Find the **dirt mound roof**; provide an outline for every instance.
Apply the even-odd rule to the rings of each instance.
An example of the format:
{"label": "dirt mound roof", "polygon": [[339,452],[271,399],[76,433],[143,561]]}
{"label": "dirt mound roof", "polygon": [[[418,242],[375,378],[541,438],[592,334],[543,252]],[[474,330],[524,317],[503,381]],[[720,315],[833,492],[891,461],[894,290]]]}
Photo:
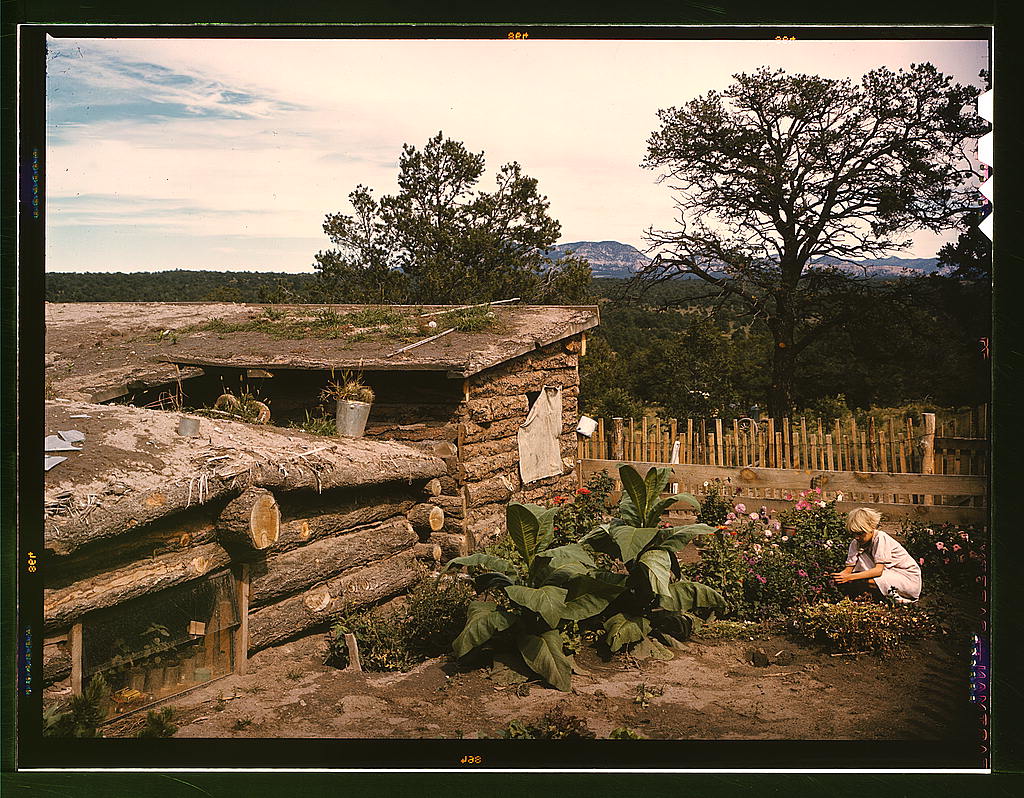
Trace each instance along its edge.
{"label": "dirt mound roof", "polygon": [[[168,514],[221,497],[233,496],[252,485],[288,490],[303,488],[315,490],[434,478],[446,472],[444,461],[412,447],[389,441],[327,438],[292,430],[119,405],[99,405],[59,400],[45,403],[45,431],[48,436],[75,430],[85,434],[79,451],[55,451],[50,455],[67,457],[46,472],[44,487],[46,548],[65,554],[88,542],[117,535]],[[199,419],[200,437],[184,437],[177,432],[182,417]]]}
{"label": "dirt mound roof", "polygon": [[553,306],[497,306],[468,314],[442,306],[269,305],[212,303],[49,303],[46,307],[46,363],[50,396],[99,402],[136,390],[173,381],[180,372],[183,377],[198,374],[201,367],[301,369],[423,370],[440,371],[453,378],[466,377],[596,326],[599,320],[597,307]]}

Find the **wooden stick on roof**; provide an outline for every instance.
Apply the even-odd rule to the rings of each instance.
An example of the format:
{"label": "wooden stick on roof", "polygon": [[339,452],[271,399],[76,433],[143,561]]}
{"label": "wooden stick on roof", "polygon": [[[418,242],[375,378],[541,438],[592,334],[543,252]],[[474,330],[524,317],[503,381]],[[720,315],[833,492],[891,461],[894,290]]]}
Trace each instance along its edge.
{"label": "wooden stick on roof", "polygon": [[520,298],[514,298],[481,303],[473,305],[458,306],[453,308],[447,308],[444,310],[436,311],[420,314],[419,318],[434,316],[465,309],[469,309],[474,308],[520,301]]}
{"label": "wooden stick on roof", "polygon": [[386,357],[389,357],[409,350],[429,342],[437,339],[454,331],[456,328],[453,327],[433,336],[421,340],[413,343],[389,353]]}

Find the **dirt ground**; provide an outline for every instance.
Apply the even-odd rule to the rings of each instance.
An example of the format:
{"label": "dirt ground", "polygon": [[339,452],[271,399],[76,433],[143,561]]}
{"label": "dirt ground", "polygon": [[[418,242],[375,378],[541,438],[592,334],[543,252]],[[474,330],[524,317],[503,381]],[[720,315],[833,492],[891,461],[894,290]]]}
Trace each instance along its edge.
{"label": "dirt ground", "polygon": [[[560,703],[565,713],[583,718],[599,739],[619,727],[628,727],[648,739],[747,740],[934,740],[970,737],[978,718],[968,699],[968,652],[948,638],[909,644],[900,658],[882,659],[873,655],[833,656],[774,635],[723,641],[692,640],[672,661],[634,661],[622,656],[603,662],[591,648],[576,656],[585,673],[575,676],[573,693],[562,693],[539,684],[503,685],[491,678],[487,670],[468,670],[443,659],[429,660],[407,673],[364,673],[340,670],[323,664],[327,645],[320,634],[254,655],[247,675],[233,675],[174,700],[181,738],[494,738],[513,719],[533,721]],[[137,715],[106,726],[105,736],[132,735],[143,720]],[[762,648],[774,660],[766,667],[754,667],[749,658],[753,648]]]}

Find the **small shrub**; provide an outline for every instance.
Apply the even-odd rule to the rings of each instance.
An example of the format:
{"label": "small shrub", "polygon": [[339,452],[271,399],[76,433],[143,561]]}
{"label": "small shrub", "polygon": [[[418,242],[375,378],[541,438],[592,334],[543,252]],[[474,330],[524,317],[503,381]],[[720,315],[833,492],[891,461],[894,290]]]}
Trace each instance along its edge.
{"label": "small shrub", "polygon": [[609,734],[609,739],[620,740],[638,740],[643,738],[640,734],[633,730],[626,727],[618,727]]}
{"label": "small shrub", "polygon": [[176,710],[172,707],[165,707],[159,710],[150,710],[147,714],[145,726],[136,734],[136,738],[166,738],[171,737],[178,731],[178,726],[173,723]]}
{"label": "small shrub", "polygon": [[921,564],[923,582],[926,587],[961,589],[979,582],[985,573],[986,547],[984,533],[971,527],[951,524],[926,525],[920,522],[910,521],[903,525],[904,548]]}
{"label": "small shrub", "polygon": [[95,674],[81,695],[72,696],[65,706],[52,706],[43,711],[43,737],[65,737],[90,738],[98,736],[97,727],[105,720],[107,712],[105,706],[111,690],[102,674]]}
{"label": "small shrub", "polygon": [[837,603],[822,603],[797,608],[791,618],[791,629],[798,636],[810,641],[823,643],[837,653],[868,651],[885,656],[893,656],[903,642],[935,635],[939,628],[928,614],[912,606],[883,603],[854,602],[845,599]]}
{"label": "small shrub", "polygon": [[313,415],[307,410],[305,413],[305,420],[300,423],[291,425],[294,427],[308,433],[328,437],[337,437],[336,419],[325,414]]}
{"label": "small shrub", "polygon": [[749,610],[745,596],[744,583],[747,573],[747,564],[743,559],[741,551],[734,538],[722,529],[716,529],[715,533],[698,539],[696,543],[699,553],[699,561],[683,566],[683,571],[688,579],[707,585],[718,591],[726,601],[725,609],[719,613],[723,616],[746,616]]}
{"label": "small shrub", "polygon": [[364,383],[361,374],[348,371],[343,371],[339,380],[331,380],[321,392],[320,399],[325,402],[354,401],[373,403],[375,396],[374,391]]}
{"label": "small shrub", "polygon": [[425,578],[419,582],[408,597],[403,611],[384,614],[367,610],[341,615],[328,631],[329,654],[327,662],[345,668],[350,661],[344,634],[354,634],[358,643],[362,668],[371,671],[397,671],[406,670],[432,656],[438,656],[446,652],[466,621],[466,609],[474,595],[471,587],[461,580]]}
{"label": "small shrub", "polygon": [[701,506],[696,518],[697,523],[703,523],[712,526],[718,526],[723,524],[733,507],[728,485],[718,478],[704,483],[705,493],[700,500]]}
{"label": "small shrub", "polygon": [[438,332],[454,327],[456,331],[465,332],[475,332],[493,329],[498,323],[497,315],[487,306],[480,306],[455,310],[441,315],[437,320]]}
{"label": "small shrub", "polygon": [[554,538],[556,546],[578,542],[583,536],[590,532],[604,520],[606,512],[606,500],[614,485],[614,481],[604,474],[596,474],[588,481],[587,485],[576,490],[573,497],[555,496],[553,502],[558,508],[554,518]]}
{"label": "small shrub", "polygon": [[516,719],[511,721],[501,732],[501,737],[508,739],[538,739],[549,740],[572,739],[593,739],[597,736],[589,727],[584,719],[566,713],[563,707],[559,704],[536,721],[529,723]]}

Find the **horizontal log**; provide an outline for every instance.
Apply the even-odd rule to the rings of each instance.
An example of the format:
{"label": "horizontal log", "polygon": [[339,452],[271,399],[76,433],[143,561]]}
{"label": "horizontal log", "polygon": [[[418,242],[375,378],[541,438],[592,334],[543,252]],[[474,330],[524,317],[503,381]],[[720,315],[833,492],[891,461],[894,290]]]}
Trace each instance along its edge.
{"label": "horizontal log", "polygon": [[276,498],[269,490],[251,486],[229,502],[217,518],[218,534],[225,546],[238,545],[253,550],[260,550],[268,548],[278,540],[280,534],[281,514]]}
{"label": "horizontal log", "polygon": [[117,605],[136,597],[201,577],[230,563],[229,553],[219,543],[212,543],[135,562],[59,588],[44,590],[43,608],[45,629],[50,630],[67,626],[87,612]]}
{"label": "horizontal log", "polygon": [[521,485],[518,474],[514,472],[504,474],[477,482],[468,482],[463,489],[466,499],[467,505],[472,506],[488,503],[508,501],[515,491],[519,489]]}
{"label": "horizontal log", "polygon": [[499,539],[506,533],[506,522],[504,509],[503,511],[468,522],[467,530],[473,543],[473,550],[477,551]]}
{"label": "horizontal log", "polygon": [[467,522],[472,525],[477,523],[482,519],[488,519],[499,516],[504,524],[507,508],[507,503],[503,502],[498,502],[470,508],[468,512]]}
{"label": "horizontal log", "polygon": [[72,659],[69,646],[65,641],[61,643],[45,643],[43,647],[42,665],[43,685],[48,686],[67,678],[71,675]]}
{"label": "horizontal log", "polygon": [[475,459],[462,463],[466,482],[479,481],[518,469],[519,459],[518,448],[516,450],[492,457]]}
{"label": "horizontal log", "polygon": [[182,513],[140,530],[134,535],[117,538],[78,549],[68,555],[57,555],[47,551],[44,558],[44,570],[47,588],[58,588],[112,569],[117,564],[128,563],[213,542],[216,540],[216,529],[206,509]]}
{"label": "horizontal log", "polygon": [[424,494],[429,497],[435,497],[442,494],[442,488],[440,480],[441,479],[435,478],[428,481],[424,484],[422,489]]}
{"label": "horizontal log", "polygon": [[423,574],[414,551],[405,551],[390,558],[344,574],[296,595],[259,609],[250,614],[248,648],[250,653],[304,634],[318,627],[325,627],[337,613],[355,610],[372,605],[407,590]]}
{"label": "horizontal log", "polygon": [[527,397],[523,394],[517,396],[470,399],[465,404],[465,412],[468,420],[478,424],[499,421],[514,418],[520,418],[524,420],[529,409]]}
{"label": "horizontal log", "polygon": [[413,546],[419,540],[406,519],[396,519],[366,529],[320,539],[305,546],[255,562],[250,564],[250,606],[260,606],[324,581],[347,570],[358,568],[377,562]]}
{"label": "horizontal log", "polygon": [[368,423],[364,434],[369,437],[376,437],[405,442],[439,439],[454,440],[457,432],[457,424],[454,419],[441,421],[435,421],[404,424],[375,420],[372,424]]}
{"label": "horizontal log", "polygon": [[429,536],[431,532],[440,530],[444,526],[445,520],[444,510],[436,504],[423,503],[412,506],[406,515],[413,529],[423,537]]}
{"label": "horizontal log", "polygon": [[328,536],[342,534],[374,524],[397,518],[403,518],[406,511],[415,504],[412,500],[390,501],[382,500],[382,504],[370,504],[366,506],[353,506],[349,509],[306,518],[296,518],[282,524],[280,537],[270,551],[276,552],[291,549]]}
{"label": "horizontal log", "polygon": [[506,437],[494,438],[488,440],[465,444],[460,451],[460,455],[463,462],[481,458],[487,458],[513,451],[518,452],[518,441],[517,434]]}
{"label": "horizontal log", "polygon": [[[446,470],[441,460],[402,445],[347,439],[346,450],[336,450],[330,461],[315,469],[296,456],[285,470],[268,463],[252,463],[249,467],[228,466],[210,477],[203,496],[203,503],[235,497],[250,486],[272,489],[278,494],[282,491],[310,489],[321,492],[337,488],[352,488],[374,486],[399,481],[410,482],[425,481],[442,475]],[[58,554],[68,554],[88,544],[125,535],[200,502],[196,485],[170,483],[163,488],[131,494],[108,504],[102,504],[86,518],[63,520],[52,518],[46,520],[45,547]]]}
{"label": "horizontal log", "polygon": [[475,387],[487,381],[498,379],[520,372],[528,370],[550,370],[576,367],[578,363],[578,357],[563,351],[556,343],[555,345],[525,353],[518,357],[509,360],[495,367],[469,377],[471,391]]}
{"label": "horizontal log", "polygon": [[460,533],[450,533],[446,531],[435,533],[431,536],[430,543],[435,544],[441,547],[441,564],[445,563],[454,558],[462,555],[464,543],[464,535]]}
{"label": "horizontal log", "polygon": [[458,452],[456,445],[452,441],[442,440],[421,440],[407,444],[434,456],[443,458],[456,456]]}
{"label": "horizontal log", "polygon": [[466,422],[466,428],[464,438],[465,444],[470,444],[493,439],[515,436],[525,419],[517,416],[513,418],[480,424],[472,422]]}
{"label": "horizontal log", "polygon": [[431,498],[431,503],[439,507],[443,510],[446,521],[452,519],[460,519],[464,516],[463,499],[461,496],[453,496],[439,495]]}
{"label": "horizontal log", "polygon": [[470,397],[475,399],[497,396],[505,396],[532,391],[538,391],[545,385],[563,388],[580,384],[578,371],[575,366],[553,369],[533,369],[476,381],[470,387]]}

